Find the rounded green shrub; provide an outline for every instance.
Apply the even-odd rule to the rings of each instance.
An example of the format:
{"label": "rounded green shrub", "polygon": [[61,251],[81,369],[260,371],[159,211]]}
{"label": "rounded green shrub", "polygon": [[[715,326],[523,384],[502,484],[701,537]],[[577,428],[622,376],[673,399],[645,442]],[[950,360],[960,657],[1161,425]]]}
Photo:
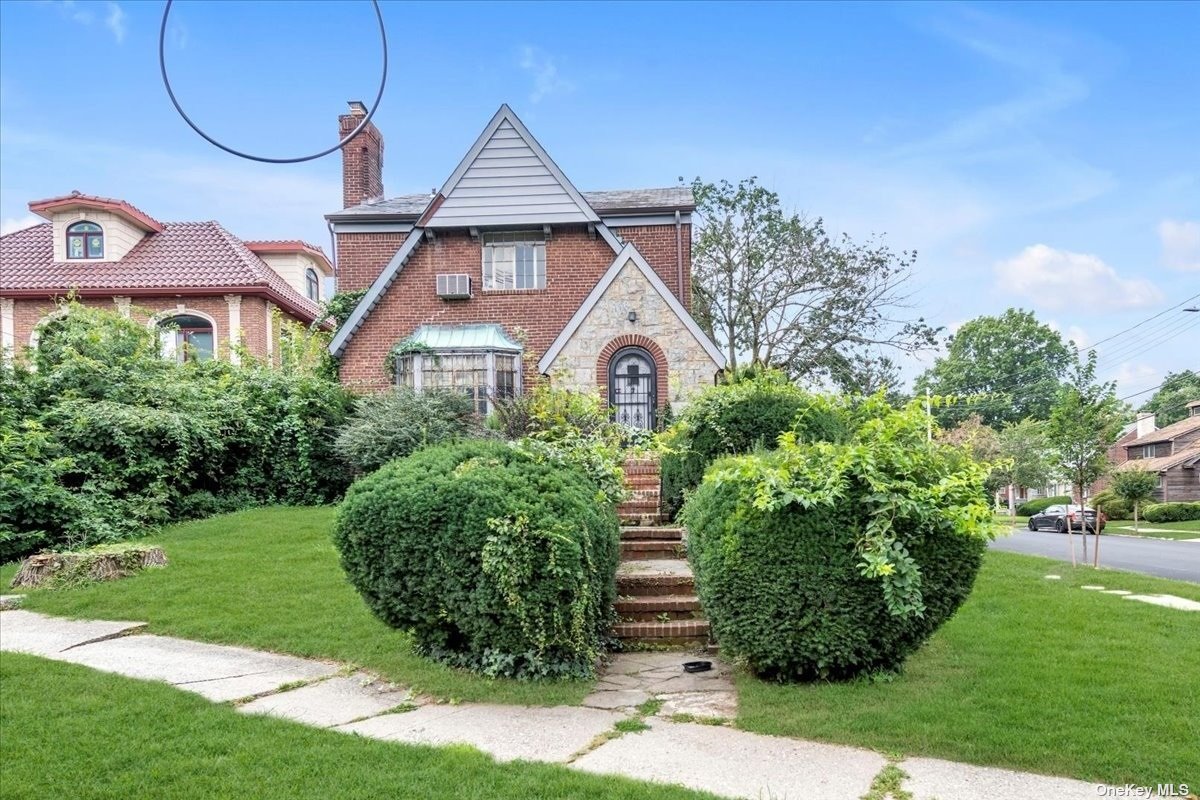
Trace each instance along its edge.
{"label": "rounded green shrub", "polygon": [[1109,519],[1118,520],[1133,519],[1133,509],[1131,504],[1118,496],[1111,490],[1103,490],[1091,498],[1090,505],[1104,513]]}
{"label": "rounded green shrub", "polygon": [[1053,505],[1064,505],[1073,503],[1073,499],[1069,496],[1055,496],[1031,500],[1023,503],[1017,507],[1016,512],[1017,516],[1031,516],[1041,512]]}
{"label": "rounded green shrub", "polygon": [[333,536],[347,575],[373,612],[389,626],[411,631],[419,650],[438,660],[496,677],[590,676],[610,632],[620,531],[614,509],[600,498],[594,484],[578,471],[550,463],[540,463],[509,445],[492,441],[471,441],[429,448],[390,463],[353,484],[339,510]]}
{"label": "rounded green shrub", "polygon": [[1200,502],[1163,502],[1144,507],[1144,518],[1148,521],[1154,523],[1161,523],[1200,520]]}
{"label": "rounded green shrub", "polygon": [[405,388],[358,397],[353,412],[337,434],[334,445],[336,452],[359,473],[371,472],[393,459],[406,456],[423,447],[479,435],[483,431],[475,413],[474,401],[464,393],[435,389],[419,392]]}
{"label": "rounded green shrub", "polygon": [[[799,413],[809,405],[808,395],[795,385],[781,372],[769,370],[747,370],[726,382],[709,388],[692,400],[668,435],[670,451],[660,459],[664,511],[673,517],[683,505],[684,493],[698,486],[708,465],[722,456],[747,453],[757,448],[774,449],[779,435],[792,429]],[[815,425],[825,424],[826,420],[813,419]]]}
{"label": "rounded green shrub", "polygon": [[990,510],[979,489],[989,470],[948,445],[925,442],[920,410],[893,411],[871,399],[872,419],[851,420],[846,442],[802,442],[793,434],[785,435],[777,452],[728,458],[715,463],[685,505],[682,517],[689,532],[689,556],[696,576],[699,598],[722,647],[760,676],[783,681],[848,678],[876,671],[893,670],[955,612],[971,591],[991,531]]}

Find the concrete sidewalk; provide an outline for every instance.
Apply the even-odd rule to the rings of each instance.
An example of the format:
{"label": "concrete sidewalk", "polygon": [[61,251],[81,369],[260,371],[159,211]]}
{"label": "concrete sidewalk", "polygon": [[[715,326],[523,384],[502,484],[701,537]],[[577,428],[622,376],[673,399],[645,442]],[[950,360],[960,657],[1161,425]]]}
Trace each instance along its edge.
{"label": "concrete sidewalk", "polygon": [[[141,633],[142,623],[68,620],[20,610],[0,610],[0,650],[27,653],[135,678],[160,680],[215,701],[235,701],[240,713],[267,714],[337,731],[399,742],[439,745],[458,743],[470,744],[502,761],[517,759],[556,762],[585,771],[686,786],[729,797],[801,800],[860,800],[888,762],[882,755],[863,749],[754,734],[727,727],[674,722],[662,717],[649,718],[649,730],[614,737],[614,725],[632,712],[588,707],[535,707],[426,703],[406,690],[337,664]],[[924,758],[909,758],[898,763],[909,776],[904,786],[916,800],[1050,800],[1092,800],[1102,794],[1098,784]]]}

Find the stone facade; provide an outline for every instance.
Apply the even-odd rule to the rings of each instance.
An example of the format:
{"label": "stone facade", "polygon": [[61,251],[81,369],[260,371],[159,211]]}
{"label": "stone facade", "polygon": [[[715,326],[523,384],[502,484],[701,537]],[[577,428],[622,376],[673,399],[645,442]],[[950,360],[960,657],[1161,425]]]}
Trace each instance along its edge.
{"label": "stone facade", "polygon": [[[605,350],[614,340],[628,337],[649,340],[641,344],[656,357],[652,344],[660,350],[666,364],[666,381],[659,377],[658,405],[671,404],[674,411],[679,411],[696,392],[713,383],[719,367],[700,342],[696,339],[636,265],[629,260],[621,269],[617,276],[568,341],[549,369],[552,382],[559,386],[586,391],[600,391],[607,380]],[[630,312],[636,313],[636,321],[629,321]]]}

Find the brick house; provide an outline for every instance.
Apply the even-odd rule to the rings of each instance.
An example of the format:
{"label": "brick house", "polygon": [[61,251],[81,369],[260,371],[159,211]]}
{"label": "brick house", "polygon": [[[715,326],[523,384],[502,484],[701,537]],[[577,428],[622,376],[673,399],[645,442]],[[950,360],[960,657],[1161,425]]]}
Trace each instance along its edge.
{"label": "brick house", "polygon": [[332,265],[321,249],[299,241],[242,241],[216,222],[160,222],[125,201],[76,193],[29,203],[29,209],[48,221],[0,238],[0,350],[10,355],[35,346],[46,326],[62,313],[58,301],[73,295],[82,304],[109,307],[161,330],[165,356],[181,359],[211,357],[238,361],[243,351],[263,359],[274,359],[279,333],[274,314],[308,325],[320,316],[326,279],[332,278]]}
{"label": "brick house", "polygon": [[1159,502],[1200,502],[1200,398],[1187,404],[1188,417],[1162,428],[1155,427],[1155,414],[1139,413],[1133,436],[1125,435],[1109,450],[1109,459],[1115,466],[1114,471],[1137,468],[1158,473],[1158,485],[1153,496]]}
{"label": "brick house", "polygon": [[[513,394],[540,375],[559,386],[600,393],[613,405],[618,419],[637,427],[650,427],[667,403],[678,407],[703,386],[711,385],[726,359],[690,315],[692,191],[687,187],[580,193],[507,105],[501,106],[441,188],[429,193],[383,198],[383,141],[380,131],[371,124],[343,149],[343,209],[327,216],[335,235],[338,291],[366,293],[331,343],[343,383],[355,389],[382,390],[392,385],[453,387],[472,394],[481,413],[487,411],[495,397]],[[351,132],[366,111],[354,102],[339,120],[342,136]]]}

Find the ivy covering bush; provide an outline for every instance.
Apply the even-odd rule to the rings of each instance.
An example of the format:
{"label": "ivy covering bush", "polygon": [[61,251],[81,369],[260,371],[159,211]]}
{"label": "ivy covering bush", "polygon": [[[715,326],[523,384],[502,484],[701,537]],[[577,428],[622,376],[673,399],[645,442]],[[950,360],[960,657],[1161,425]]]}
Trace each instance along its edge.
{"label": "ivy covering bush", "polygon": [[181,363],[160,358],[158,333],[115,312],[64,303],[65,315],[45,328],[31,364],[0,365],[0,563],[38,550],[87,547],[146,533],[149,526],[264,503],[317,504],[338,499],[347,484],[344,465],[332,449],[333,433],[350,410],[351,398],[333,379],[319,373],[271,368],[244,358],[242,367],[225,360]]}
{"label": "ivy covering bush", "polygon": [[1200,520],[1200,503],[1194,502],[1163,502],[1144,507],[1144,518],[1148,521],[1154,523],[1161,523]]}
{"label": "ivy covering bush", "polygon": [[1069,496],[1055,496],[1031,500],[1023,503],[1016,508],[1016,514],[1019,516],[1031,516],[1041,512],[1053,505],[1065,505],[1073,503],[1073,499]]}
{"label": "ivy covering bush", "polygon": [[429,390],[418,392],[406,388],[359,397],[353,413],[339,432],[335,444],[337,452],[360,473],[373,471],[393,459],[406,456],[423,447],[478,435],[481,429],[472,398],[463,393],[446,390]]}
{"label": "ivy covering bush", "polygon": [[735,374],[727,382],[708,388],[691,401],[667,435],[668,451],[660,460],[664,512],[673,518],[683,505],[684,493],[698,487],[708,465],[721,456],[748,453],[757,448],[773,449],[780,434],[791,429],[799,412],[809,404],[809,396],[792,383],[783,372],[754,368]]}
{"label": "ivy covering bush", "polygon": [[594,484],[578,471],[538,461],[504,442],[475,441],[428,448],[389,464],[356,482],[348,491],[335,522],[334,540],[348,577],[375,614],[390,626],[411,631],[420,649],[435,659],[497,677],[591,676],[612,622],[619,530],[614,510],[596,501]]}
{"label": "ivy covering bush", "polygon": [[683,509],[699,596],[723,650],[743,660],[757,675],[780,680],[844,679],[878,670],[893,670],[954,612],[970,592],[991,530],[991,513],[981,488],[990,466],[976,463],[961,448],[926,440],[926,416],[914,404],[899,412],[877,396],[857,401],[808,397],[814,419],[835,423],[805,439],[795,433],[783,434],[778,451],[728,458],[715,463]]}

